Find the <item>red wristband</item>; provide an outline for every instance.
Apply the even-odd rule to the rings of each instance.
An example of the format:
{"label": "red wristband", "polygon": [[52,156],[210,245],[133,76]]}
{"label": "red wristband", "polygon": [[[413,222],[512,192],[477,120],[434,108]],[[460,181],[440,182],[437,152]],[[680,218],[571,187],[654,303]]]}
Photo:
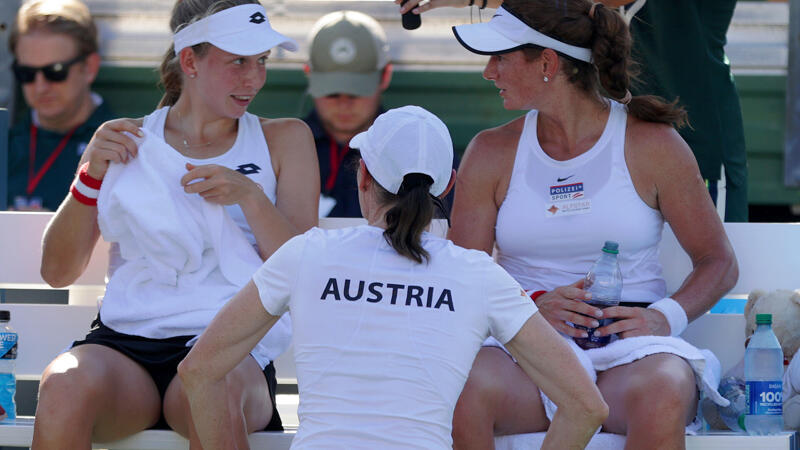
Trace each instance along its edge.
{"label": "red wristband", "polygon": [[530,298],[535,302],[536,299],[547,292],[548,291],[540,290],[539,291],[535,291],[530,294]]}
{"label": "red wristband", "polygon": [[71,186],[70,191],[77,201],[88,206],[97,206],[97,200],[102,181],[92,177],[87,172],[89,163],[85,162],[80,168],[77,176]]}

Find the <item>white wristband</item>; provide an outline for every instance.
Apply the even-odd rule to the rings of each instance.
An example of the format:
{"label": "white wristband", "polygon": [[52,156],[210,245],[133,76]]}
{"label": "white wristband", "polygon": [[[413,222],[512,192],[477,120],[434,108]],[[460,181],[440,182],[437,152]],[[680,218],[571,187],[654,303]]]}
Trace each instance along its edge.
{"label": "white wristband", "polygon": [[664,314],[670,327],[670,336],[679,336],[686,328],[688,324],[688,318],[685,311],[681,305],[672,298],[667,297],[653,303],[647,307],[650,309],[654,309]]}

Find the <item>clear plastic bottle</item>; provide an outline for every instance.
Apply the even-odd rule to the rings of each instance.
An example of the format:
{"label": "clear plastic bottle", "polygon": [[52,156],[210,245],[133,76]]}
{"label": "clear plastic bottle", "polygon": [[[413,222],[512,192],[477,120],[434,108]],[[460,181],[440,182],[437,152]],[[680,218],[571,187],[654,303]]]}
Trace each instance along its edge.
{"label": "clear plastic bottle", "polygon": [[745,352],[745,377],[747,406],[745,420],[745,427],[748,434],[756,435],[774,434],[783,431],[782,399],[783,353],[778,341],[771,328],[772,314],[756,314],[757,329],[751,337]]}
{"label": "clear plastic bottle", "polygon": [[[623,285],[622,277],[617,258],[619,245],[616,241],[606,241],[602,249],[601,255],[587,274],[585,278],[584,289],[591,293],[592,297],[587,303],[601,309],[619,304]],[[597,329],[575,325],[575,327],[587,331],[588,338],[575,338],[575,342],[582,348],[586,349],[603,347],[610,342],[611,336],[595,336],[593,332]],[[613,322],[613,319],[599,319],[599,327],[605,326]]]}
{"label": "clear plastic bottle", "polygon": [[16,392],[15,363],[17,355],[17,348],[18,335],[9,324],[10,318],[10,312],[6,310],[0,310],[0,406],[3,410],[0,414],[0,418],[4,421],[15,421],[16,415],[15,392]]}
{"label": "clear plastic bottle", "polygon": [[741,378],[735,377],[726,377],[720,383],[718,391],[722,396],[730,401],[730,405],[726,407],[719,407],[719,415],[731,431],[743,432],[745,427],[744,421],[746,409],[745,384]]}

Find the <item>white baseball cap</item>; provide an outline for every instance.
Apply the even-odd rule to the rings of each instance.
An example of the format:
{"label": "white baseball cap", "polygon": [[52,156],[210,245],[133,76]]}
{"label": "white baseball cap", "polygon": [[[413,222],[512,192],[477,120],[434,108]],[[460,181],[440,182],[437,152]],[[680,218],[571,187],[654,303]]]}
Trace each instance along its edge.
{"label": "white baseball cap", "polygon": [[437,197],[444,193],[451,178],[453,159],[453,147],[450,135],[446,126],[437,116],[418,106],[406,106],[390,110],[378,116],[370,128],[352,138],[349,144],[351,148],[359,150],[369,172],[378,183],[389,192],[397,195],[405,175],[413,173],[421,173],[429,176],[434,180],[428,192]]}
{"label": "white baseball cap", "polygon": [[174,36],[174,47],[176,55],[184,48],[198,44],[207,42],[222,50],[233,54],[245,56],[256,55],[277,46],[290,51],[296,51],[298,47],[296,41],[277,32],[271,27],[264,8],[259,4],[246,4],[225,9],[188,25],[177,32]]}
{"label": "white baseball cap", "polygon": [[588,63],[592,63],[592,55],[590,49],[567,44],[544,34],[526,24],[515,12],[501,5],[489,22],[454,26],[453,31],[457,40],[467,49],[474,53],[486,55],[502,54],[522,48],[530,44],[551,49]]}

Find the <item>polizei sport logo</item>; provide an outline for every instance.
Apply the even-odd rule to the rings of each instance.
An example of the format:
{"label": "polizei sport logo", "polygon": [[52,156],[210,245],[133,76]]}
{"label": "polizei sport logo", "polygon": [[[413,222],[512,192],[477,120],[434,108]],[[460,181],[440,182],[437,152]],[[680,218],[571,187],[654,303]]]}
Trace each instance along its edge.
{"label": "polizei sport logo", "polygon": [[580,198],[584,196],[584,188],[583,183],[573,183],[571,184],[550,186],[550,197],[552,202],[570,200]]}
{"label": "polizei sport logo", "polygon": [[449,311],[454,312],[454,305],[451,290],[446,288],[426,287],[415,285],[408,285],[378,282],[367,282],[363,280],[355,280],[345,279],[341,282],[335,278],[329,278],[320,298],[322,300],[333,300],[338,301],[345,300],[353,302],[363,300],[369,303],[387,302],[393,305],[401,305],[425,308],[442,309],[446,307]]}

